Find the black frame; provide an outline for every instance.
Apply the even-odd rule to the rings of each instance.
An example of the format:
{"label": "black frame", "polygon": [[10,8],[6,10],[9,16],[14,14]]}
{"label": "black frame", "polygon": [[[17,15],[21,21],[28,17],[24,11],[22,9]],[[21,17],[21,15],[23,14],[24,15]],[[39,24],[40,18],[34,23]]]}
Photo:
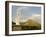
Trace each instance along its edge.
{"label": "black frame", "polygon": [[[33,2],[24,2],[20,1],[22,2],[18,1],[5,1],[5,35],[8,36],[14,36],[18,35],[16,36],[21,35],[27,35],[38,34],[45,34],[45,3],[41,3]],[[22,3],[33,4],[42,4],[44,7],[44,32],[42,33],[33,33],[21,34],[15,34],[9,35],[9,3]]]}

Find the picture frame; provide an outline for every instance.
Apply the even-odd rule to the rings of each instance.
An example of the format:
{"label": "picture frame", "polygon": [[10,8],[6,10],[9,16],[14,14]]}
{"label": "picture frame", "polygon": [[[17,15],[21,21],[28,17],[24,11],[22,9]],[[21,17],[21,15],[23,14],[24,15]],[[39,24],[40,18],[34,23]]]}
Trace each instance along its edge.
{"label": "picture frame", "polygon": [[[16,36],[16,35],[18,36],[18,35],[33,35],[33,34],[45,34],[45,3],[37,3],[37,2],[20,2],[20,1],[5,1],[5,34],[6,36]],[[28,10],[28,12],[29,12],[31,7],[33,7],[32,9],[34,9],[35,12],[36,12],[36,10],[38,11],[38,14],[40,11],[41,10],[41,13],[40,13],[40,19],[41,19],[41,22],[40,22],[41,24],[40,24],[40,29],[36,29],[36,30],[35,29],[34,30],[32,29],[32,30],[28,29],[26,30],[26,29],[23,29],[21,30],[20,25],[15,25],[16,29],[14,30],[14,28],[13,25],[12,26],[13,22],[10,22],[13,21],[14,19],[12,18],[12,15],[17,15],[15,13],[16,12],[16,9],[18,11],[17,9],[19,9],[20,12],[22,10],[23,12],[22,14],[24,13],[25,15],[28,16],[26,15],[27,13],[24,13],[24,11],[26,12]],[[20,14],[19,13],[16,20],[17,20],[16,24],[19,24],[19,23],[17,23],[18,22],[18,16],[21,15],[21,13]],[[14,8],[11,7],[16,6]],[[25,28],[21,25],[21,27]],[[26,6],[28,6],[28,8]],[[36,7],[38,7],[37,9]],[[20,9],[21,7],[22,9]],[[37,18],[34,18],[37,19]],[[28,26],[27,27],[25,26],[27,28]],[[18,29],[18,32],[17,29]],[[14,8],[16,8],[14,9]],[[36,8],[36,10],[35,9]],[[26,10],[26,9],[28,9]],[[39,10],[39,9],[41,9]],[[34,8],[35,7],[35,8]],[[23,10],[22,9],[23,9]],[[29,13],[30,14],[30,13]],[[33,15],[34,15],[34,14]],[[36,14],[35,14],[36,15]],[[12,19],[11,18],[12,18]],[[13,19],[13,20],[12,19]],[[32,22],[32,21],[31,21]],[[24,25],[24,24],[23,24]],[[44,24],[44,25],[43,24]],[[38,25],[39,26],[39,25]],[[17,27],[16,27],[17,26]],[[34,28],[35,28],[35,27]],[[18,28],[19,28],[19,29]],[[19,30],[20,29],[20,30]]]}

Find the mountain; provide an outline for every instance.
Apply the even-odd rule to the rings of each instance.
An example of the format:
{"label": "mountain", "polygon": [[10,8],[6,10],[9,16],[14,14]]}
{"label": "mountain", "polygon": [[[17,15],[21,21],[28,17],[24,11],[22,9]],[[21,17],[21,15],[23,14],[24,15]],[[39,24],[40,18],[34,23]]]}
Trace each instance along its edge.
{"label": "mountain", "polygon": [[37,30],[41,29],[41,24],[37,22],[36,22],[33,20],[30,19],[25,22],[20,22],[21,27],[22,25],[22,30]]}
{"label": "mountain", "polygon": [[20,22],[21,25],[33,26],[40,26],[41,24],[31,19],[30,19],[25,22]]}

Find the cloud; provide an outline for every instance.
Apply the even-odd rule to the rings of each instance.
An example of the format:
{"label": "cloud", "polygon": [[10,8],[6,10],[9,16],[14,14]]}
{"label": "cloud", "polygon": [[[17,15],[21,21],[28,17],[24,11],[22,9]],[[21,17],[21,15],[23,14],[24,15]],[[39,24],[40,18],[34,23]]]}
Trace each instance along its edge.
{"label": "cloud", "polygon": [[25,19],[21,20],[22,21],[24,22],[30,19],[31,19],[39,23],[41,23],[41,15],[39,14],[31,14],[33,15]]}
{"label": "cloud", "polygon": [[[22,20],[20,19],[21,22],[24,22],[30,19],[31,19],[39,23],[41,23],[41,15],[39,14],[31,14],[33,15],[27,18]],[[15,16],[13,21],[16,22],[16,18]]]}
{"label": "cloud", "polygon": [[33,14],[32,17],[32,19],[39,23],[41,23],[41,15],[39,14]]}

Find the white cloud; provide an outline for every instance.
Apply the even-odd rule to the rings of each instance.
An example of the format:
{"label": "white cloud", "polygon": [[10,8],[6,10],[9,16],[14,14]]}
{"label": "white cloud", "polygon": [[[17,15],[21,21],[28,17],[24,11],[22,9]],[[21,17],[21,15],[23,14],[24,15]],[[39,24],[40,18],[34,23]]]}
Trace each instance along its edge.
{"label": "white cloud", "polygon": [[39,23],[41,23],[41,15],[39,14],[31,14],[33,15],[27,18],[28,19],[20,20],[24,22],[30,19],[31,19]]}
{"label": "white cloud", "polygon": [[[24,22],[30,19],[31,19],[39,23],[41,23],[41,15],[39,14],[32,14],[32,16],[31,16],[26,19],[21,20],[20,18],[21,22]],[[13,21],[16,22],[15,18],[15,16]]]}
{"label": "white cloud", "polygon": [[39,14],[33,14],[32,17],[32,19],[39,23],[41,23],[41,15]]}

